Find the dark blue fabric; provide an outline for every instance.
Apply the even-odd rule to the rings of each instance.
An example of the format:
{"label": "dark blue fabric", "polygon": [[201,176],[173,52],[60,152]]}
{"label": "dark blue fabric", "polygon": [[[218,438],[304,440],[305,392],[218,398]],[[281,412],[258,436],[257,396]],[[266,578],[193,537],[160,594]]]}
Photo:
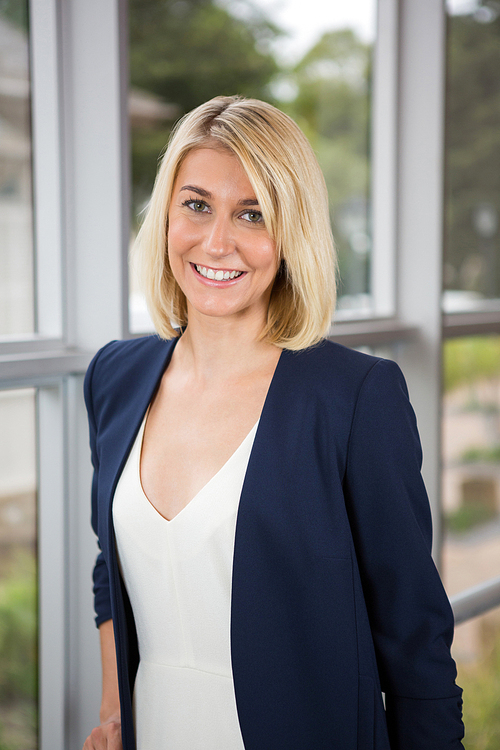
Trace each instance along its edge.
{"label": "dark blue fabric", "polygon": [[[462,748],[461,691],[455,684],[455,667],[449,652],[454,627],[451,610],[431,557],[431,523],[429,506],[420,473],[421,453],[414,413],[409,403],[404,379],[396,364],[325,342],[302,352],[283,351],[262,412],[240,500],[234,552],[231,623],[231,655],[238,712],[245,749],[250,750],[455,750]],[[130,605],[118,572],[110,504],[119,475],[176,343],[150,337],[108,344],[93,358],[85,382],[94,469],[92,519],[102,550],[97,562],[94,578],[97,624],[113,616],[117,646],[124,749],[135,750],[130,698],[138,663],[137,639]]]}

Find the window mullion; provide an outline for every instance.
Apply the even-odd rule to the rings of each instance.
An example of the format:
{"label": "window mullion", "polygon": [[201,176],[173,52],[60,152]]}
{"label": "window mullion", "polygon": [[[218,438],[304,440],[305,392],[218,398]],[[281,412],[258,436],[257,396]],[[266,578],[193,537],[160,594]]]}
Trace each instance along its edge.
{"label": "window mullion", "polygon": [[393,316],[396,312],[395,273],[396,258],[397,158],[397,124],[398,118],[397,105],[398,83],[398,0],[378,0],[377,17],[377,30],[373,61],[372,85],[373,89],[372,98],[371,197],[372,213],[372,242],[371,286],[374,312],[377,317]]}
{"label": "window mullion", "polygon": [[34,182],[34,206],[36,313],[37,333],[53,338],[63,338],[62,261],[62,217],[61,150],[62,136],[60,124],[59,65],[57,10],[57,0],[30,0],[30,45],[32,92],[31,100],[32,112],[33,162]]}
{"label": "window mullion", "polygon": [[38,547],[39,581],[39,684],[40,750],[59,750],[65,747],[66,671],[66,635],[67,613],[66,580],[66,538],[64,460],[65,455],[64,402],[63,386],[61,381],[58,386],[40,389],[37,398],[38,436]]}
{"label": "window mullion", "polygon": [[397,356],[408,381],[411,398],[415,408],[424,450],[423,472],[430,497],[434,523],[434,554],[439,562],[441,538],[441,470],[440,462],[441,422],[441,349],[442,326],[441,303],[442,281],[443,186],[445,47],[445,15],[442,0],[400,0],[398,135],[399,150],[398,163],[398,313],[402,323],[420,327],[420,335],[412,346],[400,346]]}

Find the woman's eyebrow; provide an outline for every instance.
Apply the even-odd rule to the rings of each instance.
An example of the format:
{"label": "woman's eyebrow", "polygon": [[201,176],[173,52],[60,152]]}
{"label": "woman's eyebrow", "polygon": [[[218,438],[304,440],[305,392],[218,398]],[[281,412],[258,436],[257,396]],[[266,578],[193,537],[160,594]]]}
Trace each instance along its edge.
{"label": "woman's eyebrow", "polygon": [[[212,198],[212,194],[208,191],[200,187],[192,185],[185,185],[180,188],[180,192],[184,191],[195,192],[199,195],[205,198],[210,199]],[[242,199],[238,201],[238,204],[244,206],[259,206],[259,201],[255,198],[250,198],[246,199]]]}
{"label": "woman's eyebrow", "polygon": [[255,198],[250,198],[248,199],[243,199],[239,201],[238,202],[239,205],[248,206],[259,206],[259,201]]}
{"label": "woman's eyebrow", "polygon": [[187,185],[180,188],[180,192],[184,191],[188,191],[195,192],[202,196],[203,197],[208,198],[212,198],[212,194],[208,191],[200,187],[189,185]]}

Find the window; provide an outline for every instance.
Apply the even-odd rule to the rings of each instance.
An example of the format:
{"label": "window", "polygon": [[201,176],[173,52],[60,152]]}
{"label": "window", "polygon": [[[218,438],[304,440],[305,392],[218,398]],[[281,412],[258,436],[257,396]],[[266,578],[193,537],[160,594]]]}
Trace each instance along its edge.
{"label": "window", "polygon": [[496,2],[470,2],[464,6],[466,12],[450,12],[448,16],[448,53],[446,136],[446,220],[444,282],[445,286],[444,307],[446,312],[500,309],[500,103],[498,97],[500,85],[500,13]]}
{"label": "window", "polygon": [[444,345],[443,502],[447,535],[445,547],[445,573],[453,592],[483,582],[497,574],[500,550],[495,524],[500,510],[500,486],[498,472],[500,441],[500,317],[498,313],[500,248],[497,217],[500,172],[495,165],[500,160],[500,107],[497,94],[500,83],[500,15],[496,4],[486,1],[465,4],[450,3],[448,13],[446,138],[445,246],[444,267],[444,310],[456,312],[445,317],[445,336],[453,336]]}
{"label": "window", "polygon": [[448,3],[445,188],[444,295],[443,397],[442,492],[444,527],[443,562],[444,580],[454,603],[458,621],[454,649],[459,671],[458,683],[466,690],[465,717],[468,741],[478,750],[499,745],[500,731],[495,705],[498,693],[497,671],[500,619],[500,588],[498,574],[500,567],[500,249],[499,223],[500,105],[497,95],[500,83],[500,16],[497,4],[488,0],[465,3]]}
{"label": "window", "polygon": [[120,14],[116,3],[105,1],[97,10],[92,3],[37,0],[29,4],[24,0],[0,1],[0,555],[0,746],[13,750],[38,747],[43,750],[81,747],[99,707],[98,633],[93,626],[90,580],[97,547],[89,525],[90,472],[87,428],[82,396],[82,376],[93,353],[107,340],[123,336],[122,289],[127,277],[121,215],[126,213],[122,185],[124,130],[117,126],[124,121],[120,92]]}
{"label": "window", "polygon": [[462,623],[456,628],[453,649],[453,655],[457,663],[459,676],[457,681],[464,690],[464,721],[466,728],[466,747],[476,750],[492,750],[497,747],[500,734],[500,724],[498,708],[498,698],[500,687],[500,609],[496,608],[472,620]]}
{"label": "window", "polygon": [[[189,110],[216,95],[236,93],[269,101],[288,113],[298,122],[313,144],[327,181],[333,230],[339,254],[341,281],[339,292],[338,318],[371,315],[374,311],[372,292],[371,122],[371,100],[377,0],[342,7],[315,0],[307,5],[291,0],[274,7],[263,1],[226,0],[222,2],[183,3],[129,0],[130,78],[129,107],[132,131],[133,233],[152,188],[159,154],[166,144],[173,122]],[[152,329],[133,273],[131,274],[130,329],[134,333]]]}
{"label": "window", "polygon": [[444,344],[443,469],[443,505],[446,535],[444,569],[449,593],[454,594],[495,577],[500,568],[500,336],[475,337],[450,339]]}
{"label": "window", "polygon": [[0,336],[29,334],[33,332],[35,323],[34,308],[32,207],[31,144],[30,121],[30,82],[28,40],[28,10],[26,0],[0,4]]}
{"label": "window", "polygon": [[0,746],[9,750],[25,747],[38,748],[37,735],[38,714],[37,653],[38,627],[37,598],[37,542],[35,426],[35,395],[33,389],[0,391],[0,536]]}

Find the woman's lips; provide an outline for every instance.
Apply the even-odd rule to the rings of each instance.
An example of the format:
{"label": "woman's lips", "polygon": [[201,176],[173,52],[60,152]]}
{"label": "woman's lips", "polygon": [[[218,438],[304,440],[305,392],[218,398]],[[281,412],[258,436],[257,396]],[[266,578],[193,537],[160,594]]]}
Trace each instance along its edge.
{"label": "woman's lips", "polygon": [[233,269],[220,269],[204,266],[200,264],[191,263],[191,265],[196,274],[205,280],[225,284],[233,283],[246,274],[246,272]]}

